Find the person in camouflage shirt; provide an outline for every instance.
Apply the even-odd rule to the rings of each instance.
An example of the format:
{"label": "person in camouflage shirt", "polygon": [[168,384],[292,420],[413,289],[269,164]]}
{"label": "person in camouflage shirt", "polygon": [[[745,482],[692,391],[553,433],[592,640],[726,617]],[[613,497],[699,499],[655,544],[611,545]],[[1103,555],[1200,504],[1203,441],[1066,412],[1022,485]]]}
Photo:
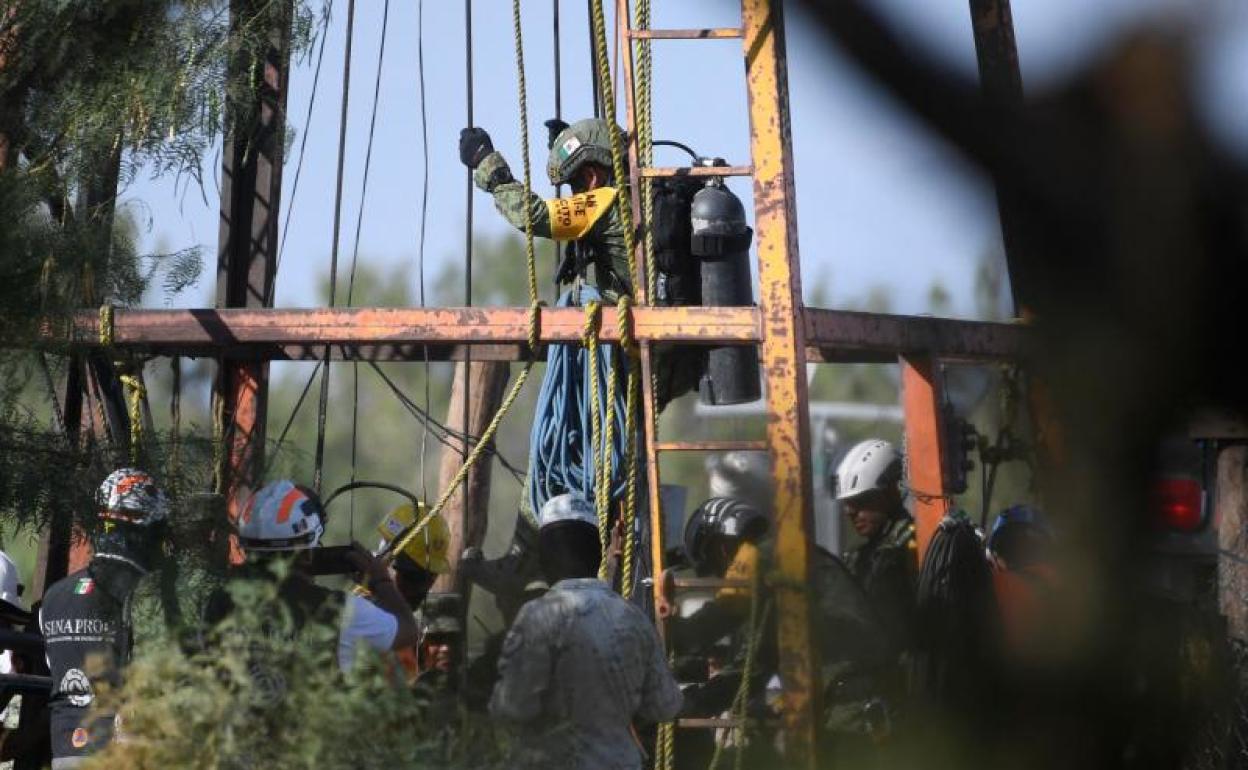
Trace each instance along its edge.
{"label": "person in camouflage shirt", "polygon": [[552,185],[570,185],[572,196],[547,200],[528,190],[521,181],[517,181],[503,156],[494,147],[486,130],[472,126],[461,131],[459,154],[463,163],[474,170],[474,183],[482,190],[492,195],[499,212],[515,227],[524,232],[530,217],[534,236],[569,242],[570,255],[560,267],[559,283],[569,283],[590,265],[594,267],[594,282],[610,302],[632,293],[620,206],[628,204],[628,195],[616,189],[612,166],[610,131],[617,131],[623,144],[623,132],[606,120],[594,118],[568,125],[559,121],[547,121],[551,133],[548,175]]}
{"label": "person in camouflage shirt", "polygon": [[[497,210],[515,227],[523,232],[531,221],[533,235],[567,243],[566,252],[555,279],[561,284],[569,284],[579,277],[589,280],[589,267],[593,267],[592,281],[607,303],[614,304],[621,295],[633,295],[621,206],[631,205],[628,187],[617,187],[612,169],[611,130],[617,131],[622,145],[627,141],[623,131],[606,120],[591,117],[569,125],[557,119],[545,122],[550,132],[547,171],[552,185],[570,185],[572,196],[547,200],[528,190],[514,176],[504,157],[493,148],[492,140],[485,130],[474,126],[461,130],[459,149],[461,161],[473,171],[474,184],[493,196]],[[698,387],[703,367],[703,355],[699,349],[668,344],[655,344],[653,370],[659,379],[656,397],[660,411],[673,399]]]}

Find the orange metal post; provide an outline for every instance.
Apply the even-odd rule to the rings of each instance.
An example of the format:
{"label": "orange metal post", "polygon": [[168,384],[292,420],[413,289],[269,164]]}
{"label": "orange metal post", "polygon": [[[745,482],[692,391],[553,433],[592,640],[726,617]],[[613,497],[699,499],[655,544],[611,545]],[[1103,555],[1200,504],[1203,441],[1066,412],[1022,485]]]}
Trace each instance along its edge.
{"label": "orange metal post", "polygon": [[912,513],[915,517],[919,558],[923,558],[928,544],[948,506],[943,482],[940,431],[940,398],[939,387],[935,377],[935,365],[931,358],[902,356],[900,360],[902,375],[902,397],[905,419],[905,441],[908,483],[914,501]]}
{"label": "orange metal post", "polygon": [[[275,5],[255,0],[231,0],[230,14],[236,24],[258,24],[268,29],[269,43],[261,61],[238,60],[232,63],[236,72],[254,71],[257,75],[247,96],[251,104],[228,104],[222,179],[217,298],[219,307],[263,307],[272,305],[278,243],[278,224],[289,55],[289,41],[292,6],[290,0]],[[215,396],[224,403],[223,438],[227,455],[219,488],[227,496],[227,512],[233,518],[256,483],[262,467],[267,406],[268,361],[221,361]],[[231,542],[231,561],[242,559],[236,545]]]}
{"label": "orange metal post", "polygon": [[801,292],[782,4],[776,0],[744,0],[743,5],[744,52],[746,58],[760,284],[761,357],[766,380],[767,438],[774,463],[777,579],[776,590],[781,678],[785,689],[786,746],[793,766],[815,767],[815,716],[818,712],[818,663],[811,637],[811,611],[808,591],[814,528],[812,503],[811,450],[805,368],[806,357],[805,330],[801,318]]}

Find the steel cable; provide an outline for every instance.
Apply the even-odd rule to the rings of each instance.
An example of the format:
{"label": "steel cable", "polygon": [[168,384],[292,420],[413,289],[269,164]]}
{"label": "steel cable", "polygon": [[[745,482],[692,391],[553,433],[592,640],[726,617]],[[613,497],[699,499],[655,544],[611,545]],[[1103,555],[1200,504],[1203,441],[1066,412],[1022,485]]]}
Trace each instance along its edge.
{"label": "steel cable", "polygon": [[[348,9],[343,71],[342,101],[340,120],[335,197],[328,307],[335,307],[337,270],[341,222],[342,195],[350,86],[350,68],[354,26],[355,0],[349,0]],[[318,406],[318,424],[313,481],[313,489],[319,494],[322,484],[324,453],[328,401],[331,347],[326,345]]]}

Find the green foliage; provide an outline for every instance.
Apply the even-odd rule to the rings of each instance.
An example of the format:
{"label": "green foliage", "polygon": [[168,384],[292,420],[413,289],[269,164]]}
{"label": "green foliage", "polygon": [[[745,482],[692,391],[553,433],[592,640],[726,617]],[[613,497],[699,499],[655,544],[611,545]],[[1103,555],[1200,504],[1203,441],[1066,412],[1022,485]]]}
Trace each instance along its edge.
{"label": "green foliage", "polygon": [[[326,14],[328,6],[315,0],[295,0],[292,13],[284,1],[258,0],[248,21],[231,25],[230,0],[24,0],[0,5],[0,145],[6,152],[0,159],[0,337],[7,346],[0,355],[0,529],[11,536],[55,524],[93,529],[92,489],[125,451],[85,429],[87,444],[70,448],[54,414],[55,384],[65,381],[53,355],[42,361],[11,348],[34,340],[47,331],[59,332],[65,313],[105,303],[134,306],[154,286],[168,297],[194,284],[203,269],[199,248],[147,256],[138,251],[138,229],[130,211],[115,211],[116,191],[144,168],[154,175],[184,175],[198,184],[206,153],[226,128],[226,94],[241,94],[263,76],[258,63],[275,29],[287,28],[295,56],[309,49],[317,14],[315,4]],[[168,487],[198,490],[209,452],[187,449],[179,470],[169,469]],[[147,462],[165,464],[160,438],[154,436]],[[56,339],[42,338],[43,350],[57,353]],[[98,409],[87,410],[98,428]]]}
{"label": "green foliage", "polygon": [[121,736],[87,766],[101,768],[312,768],[480,768],[503,758],[506,744],[482,717],[461,722],[458,715],[430,713],[408,688],[396,685],[375,657],[343,678],[335,658],[337,631],[335,623],[311,621],[299,626],[285,603],[278,599],[277,580],[240,580],[229,584],[236,611],[211,632],[179,643],[167,638],[150,643],[129,667],[121,690],[102,694],[96,704],[107,713],[120,713]]}

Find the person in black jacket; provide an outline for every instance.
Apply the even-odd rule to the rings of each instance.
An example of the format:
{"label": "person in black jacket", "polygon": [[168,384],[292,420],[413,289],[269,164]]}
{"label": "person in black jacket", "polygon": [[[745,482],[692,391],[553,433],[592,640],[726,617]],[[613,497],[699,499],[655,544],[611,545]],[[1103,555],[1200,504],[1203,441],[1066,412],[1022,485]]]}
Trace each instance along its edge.
{"label": "person in black jacket", "polygon": [[132,647],[131,597],[137,584],[150,569],[159,546],[162,526],[168,515],[168,500],[148,473],[134,468],[122,468],[109,475],[97,493],[101,530],[94,536],[94,553],[88,566],[56,582],[45,591],[38,625],[44,637],[52,683],[50,714],[53,770],[76,767],[114,738],[118,717],[105,714],[85,721],[101,684],[114,689],[121,684],[121,671],[129,660]]}

